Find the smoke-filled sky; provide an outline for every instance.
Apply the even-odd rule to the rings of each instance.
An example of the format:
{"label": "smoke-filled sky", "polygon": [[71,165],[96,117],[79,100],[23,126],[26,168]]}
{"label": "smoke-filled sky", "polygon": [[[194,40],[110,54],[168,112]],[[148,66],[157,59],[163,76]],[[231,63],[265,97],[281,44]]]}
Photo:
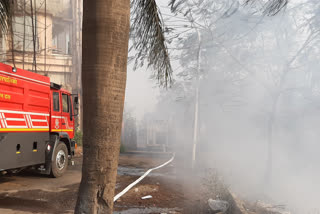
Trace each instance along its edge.
{"label": "smoke-filled sky", "polygon": [[[173,57],[175,84],[167,91],[157,89],[155,81],[149,79],[150,74],[142,68],[134,73],[129,65],[126,102],[135,112],[139,119],[143,118],[144,113],[151,112],[157,117],[174,121],[171,128],[175,131],[175,136],[170,140],[180,148],[192,145],[195,116],[195,103],[199,103],[199,133],[197,151],[198,161],[208,168],[214,168],[219,172],[228,186],[240,195],[253,201],[260,200],[275,204],[284,204],[293,214],[315,214],[320,212],[320,134],[319,130],[320,118],[320,3],[316,0],[290,1],[287,7],[274,16],[267,16],[261,11],[265,8],[259,4],[243,6],[242,1],[232,0],[224,0],[212,1],[206,0],[199,3],[190,2],[180,6],[181,14],[168,16],[170,10],[164,9],[165,24],[173,29],[166,37],[173,40],[168,46]],[[195,22],[190,24],[190,13]],[[196,95],[197,87],[199,91],[199,100]],[[196,78],[199,73],[199,87]],[[186,160],[190,158],[187,151]],[[180,49],[172,52],[172,48]],[[199,46],[200,54],[198,58]]]}
{"label": "smoke-filled sky", "polygon": [[127,77],[126,98],[125,102],[132,110],[137,119],[142,119],[145,113],[152,112],[157,102],[157,97],[159,93],[159,90],[157,86],[155,81],[150,79],[150,72],[146,69],[141,69],[133,71],[131,64],[128,67]]}

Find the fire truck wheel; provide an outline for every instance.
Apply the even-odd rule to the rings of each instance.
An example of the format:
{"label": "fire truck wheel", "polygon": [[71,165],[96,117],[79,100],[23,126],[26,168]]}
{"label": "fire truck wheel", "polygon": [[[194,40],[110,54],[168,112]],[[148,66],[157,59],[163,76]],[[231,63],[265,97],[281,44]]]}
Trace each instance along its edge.
{"label": "fire truck wheel", "polygon": [[66,146],[63,142],[59,142],[54,151],[54,155],[52,163],[51,172],[51,176],[55,178],[62,176],[65,171],[66,171],[68,164],[68,150]]}

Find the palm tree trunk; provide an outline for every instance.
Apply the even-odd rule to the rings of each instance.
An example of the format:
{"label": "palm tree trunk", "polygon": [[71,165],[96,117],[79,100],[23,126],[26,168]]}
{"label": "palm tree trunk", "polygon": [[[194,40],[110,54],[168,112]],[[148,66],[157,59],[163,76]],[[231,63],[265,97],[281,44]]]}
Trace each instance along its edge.
{"label": "palm tree trunk", "polygon": [[83,5],[84,10],[83,17],[83,47],[82,74],[84,113],[83,119],[84,141],[84,154],[82,176],[75,213],[84,214],[98,213],[111,214],[113,209],[113,199],[115,186],[120,145],[121,127],[125,93],[127,61],[129,33],[130,0],[84,0]]}

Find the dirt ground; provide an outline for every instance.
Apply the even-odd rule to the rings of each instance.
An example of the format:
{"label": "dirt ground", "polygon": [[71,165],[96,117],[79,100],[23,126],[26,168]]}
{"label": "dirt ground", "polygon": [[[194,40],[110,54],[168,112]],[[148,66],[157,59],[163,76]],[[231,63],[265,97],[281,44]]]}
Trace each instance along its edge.
{"label": "dirt ground", "polygon": [[[69,167],[66,173],[63,177],[54,179],[40,174],[28,172],[22,172],[16,175],[8,175],[0,176],[0,214],[19,214],[42,213],[55,214],[68,213],[72,213],[76,202],[78,189],[81,177],[81,150],[75,160],[75,165]],[[114,213],[124,214],[143,213],[211,213],[207,204],[207,200],[210,195],[204,194],[207,191],[211,191],[211,189],[204,185],[202,180],[193,180],[192,184],[184,181],[191,181],[187,177],[193,175],[178,176],[176,172],[175,161],[162,168],[153,172],[114,203]],[[166,155],[139,153],[120,155],[116,189],[116,194],[123,190],[127,186],[138,178],[148,169],[160,165],[172,157],[168,154]],[[152,198],[143,200],[141,197],[151,195]],[[235,214],[235,211],[230,211],[229,214]],[[216,184],[209,183],[210,187]],[[261,211],[252,213],[265,213]],[[218,192],[213,192],[213,196]]]}
{"label": "dirt ground", "polygon": [[[75,157],[75,166],[69,166],[68,170],[63,177],[54,179],[46,176],[31,172],[21,172],[16,175],[6,175],[0,176],[0,214],[6,214],[51,213],[49,214],[71,213],[75,206],[78,188],[81,177],[81,157]],[[126,210],[135,209],[143,207],[155,206],[163,208],[176,208],[179,200],[175,199],[180,197],[172,190],[170,186],[165,186],[171,181],[167,181],[166,176],[170,170],[171,166],[164,170],[159,170],[155,173],[153,173],[116,202],[114,208],[122,213]],[[124,188],[135,180],[148,169],[167,161],[168,156],[133,155],[121,155],[119,161],[119,167],[117,179],[116,194]],[[147,194],[151,194],[154,198],[145,200],[139,198]],[[133,210],[129,213],[140,213]]]}

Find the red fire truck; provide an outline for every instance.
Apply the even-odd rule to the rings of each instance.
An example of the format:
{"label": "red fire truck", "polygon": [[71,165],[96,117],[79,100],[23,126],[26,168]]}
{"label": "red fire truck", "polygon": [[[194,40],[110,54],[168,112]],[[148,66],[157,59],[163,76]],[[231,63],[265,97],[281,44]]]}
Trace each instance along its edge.
{"label": "red fire truck", "polygon": [[50,78],[35,73],[20,69],[14,68],[8,65],[0,63],[0,171],[12,171],[30,167],[35,168],[46,174],[50,174],[54,177],[59,177],[66,171],[68,164],[73,156],[75,151],[76,144],[74,140],[74,121],[78,107],[78,97],[63,89],[57,84],[50,82]]}

